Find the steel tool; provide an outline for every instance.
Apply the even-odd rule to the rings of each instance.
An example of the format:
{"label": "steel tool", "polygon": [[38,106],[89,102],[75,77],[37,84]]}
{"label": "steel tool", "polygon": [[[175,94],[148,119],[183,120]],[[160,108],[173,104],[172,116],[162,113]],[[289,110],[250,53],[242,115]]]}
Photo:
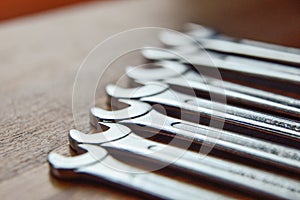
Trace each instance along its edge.
{"label": "steel tool", "polygon": [[[184,34],[185,34],[190,37],[195,38],[195,40],[199,38],[208,38],[224,40],[233,41],[243,44],[251,45],[268,49],[280,51],[297,54],[300,54],[300,49],[284,46],[258,41],[253,40],[236,38],[223,34],[212,28],[198,24],[192,23],[186,23],[184,26]],[[173,34],[173,32],[169,31],[162,31],[160,35],[161,41],[162,39],[166,45],[171,46],[178,46],[191,45],[193,39],[188,39],[188,37],[182,37],[182,39],[178,40],[174,40],[174,37],[178,36],[178,34]]]}
{"label": "steel tool", "polygon": [[249,106],[256,107],[271,111],[285,114],[296,117],[300,117],[300,100],[295,99],[269,92],[253,88],[220,80],[215,78],[205,77],[202,76],[193,70],[189,70],[187,66],[177,62],[167,61],[163,61],[155,64],[156,67],[159,66],[160,68],[128,67],[126,71],[128,76],[140,83],[146,84],[144,83],[151,81],[161,81],[168,84],[176,85],[191,89],[192,88],[208,94],[211,92],[218,95],[226,95],[226,99],[239,104],[243,104]]}
{"label": "steel tool", "polygon": [[[146,59],[153,60],[176,60],[182,63],[187,64],[191,64],[197,67],[201,68],[206,67],[204,68],[221,69],[240,73],[249,74],[253,76],[257,76],[266,79],[273,79],[281,81],[287,81],[294,84],[300,84],[300,77],[299,70],[294,68],[290,69],[288,66],[284,66],[286,71],[290,71],[288,74],[283,71],[275,70],[275,65],[270,66],[272,64],[266,63],[259,63],[259,61],[253,61],[246,58],[239,58],[235,56],[229,55],[223,55],[219,53],[213,52],[208,53],[204,51],[199,50],[191,53],[190,50],[182,49],[167,49],[159,48],[161,49],[147,48],[146,47],[142,50],[142,54]],[[294,73],[295,70],[298,73]]]}
{"label": "steel tool", "polygon": [[[116,186],[120,186],[156,197],[164,199],[186,199],[186,198],[198,200],[199,198],[208,199],[229,199],[229,198],[203,188],[180,182],[157,174],[146,172],[123,163],[115,159],[108,154],[106,150],[99,146],[93,145],[84,145],[82,144],[78,146],[88,151],[85,154],[73,157],[67,157],[51,152],[48,156],[48,161],[50,165],[52,174],[59,178],[69,178],[70,173],[76,177],[88,177],[93,180],[97,179],[103,182],[107,182]],[[138,171],[141,173],[127,173],[133,171]]]}
{"label": "steel tool", "polygon": [[300,171],[300,155],[298,150],[278,145],[249,137],[243,136],[229,132],[181,120],[166,116],[154,110],[149,104],[134,100],[126,100],[122,99],[121,102],[129,104],[131,106],[120,110],[110,111],[95,107],[91,109],[91,123],[96,126],[99,121],[108,122],[116,121],[122,124],[135,124],[152,128],[170,133],[177,137],[193,142],[194,141],[213,145],[213,147],[223,151],[249,158],[254,160],[259,161],[286,169],[292,170],[299,173]]}
{"label": "steel tool", "polygon": [[281,46],[281,47],[272,46],[253,41],[247,40],[240,40],[223,35],[219,36],[215,34],[214,38],[208,33],[206,37],[196,36],[202,33],[198,33],[190,34],[186,33],[192,38],[189,38],[183,33],[172,31],[164,30],[160,35],[161,42],[167,45],[172,46],[176,46],[180,43],[182,45],[190,46],[194,46],[198,44],[193,44],[193,42],[200,44],[199,46],[203,47],[209,50],[221,52],[256,58],[257,59],[269,60],[277,62],[286,63],[292,65],[300,66],[300,53],[292,48],[286,47]]}
{"label": "steel tool", "polygon": [[[216,31],[216,30],[199,24],[191,23],[186,23],[184,26],[185,34],[187,34],[193,37],[198,38],[206,37],[209,38],[216,38],[226,40],[239,42],[239,43],[251,45],[261,47],[268,49],[276,50],[290,53],[299,54],[300,54],[300,49],[296,48],[279,45],[264,42],[247,39],[234,38]],[[182,41],[181,45],[185,45]]]}
{"label": "steel tool", "polygon": [[145,139],[137,135],[125,126],[114,123],[100,123],[110,128],[108,130],[100,133],[92,134],[86,134],[76,130],[71,130],[69,134],[70,142],[72,148],[78,151],[80,148],[80,144],[87,144],[100,145],[105,148],[112,148],[135,154],[157,161],[164,163],[173,167],[183,173],[189,173],[204,176],[214,181],[223,183],[243,190],[250,191],[260,194],[270,195],[279,198],[293,198],[300,197],[300,183],[292,179],[262,170],[249,167],[239,164],[208,156],[206,156],[189,151]]}
{"label": "steel tool", "polygon": [[228,123],[259,131],[265,134],[273,134],[273,135],[294,140],[298,142],[300,141],[300,122],[290,120],[245,109],[219,103],[208,100],[198,98],[172,90],[168,85],[157,82],[153,82],[141,87],[135,88],[122,88],[115,85],[108,85],[106,88],[108,95],[115,98],[132,99],[138,99],[141,101],[153,103],[157,103],[177,108],[199,113],[203,116],[220,120],[226,120]]}

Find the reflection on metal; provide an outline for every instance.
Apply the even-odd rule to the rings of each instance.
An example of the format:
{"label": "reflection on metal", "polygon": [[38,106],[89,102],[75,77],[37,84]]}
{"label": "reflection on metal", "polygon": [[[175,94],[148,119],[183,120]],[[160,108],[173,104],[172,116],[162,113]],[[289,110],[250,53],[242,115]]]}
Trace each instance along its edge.
{"label": "reflection on metal", "polygon": [[[91,122],[95,127],[99,121],[108,122],[112,122],[117,121],[122,124],[136,124],[153,128],[159,130],[161,130],[190,141],[205,142],[210,141],[214,143],[215,141],[214,147],[225,152],[242,156],[258,161],[275,165],[284,169],[288,168],[288,169],[300,173],[300,151],[295,149],[278,145],[249,137],[218,129],[170,117],[162,114],[152,109],[149,110],[150,104],[144,103],[134,100],[119,100],[130,105],[130,110],[125,109],[114,111],[107,111],[97,107],[91,109]],[[120,112],[123,112],[122,116],[126,116],[125,118],[121,119],[116,113],[120,114]],[[140,110],[144,110],[144,115],[142,115]],[[140,108],[139,112],[134,108]]]}
{"label": "reflection on metal", "polygon": [[[220,121],[225,120],[229,123],[244,127],[251,129],[260,129],[262,133],[271,134],[281,137],[289,138],[292,140],[300,141],[300,124],[296,121],[284,119],[279,117],[274,116],[249,110],[219,103],[214,102],[207,100],[198,98],[172,90],[162,83],[154,82],[145,85],[145,86],[138,88],[125,89],[114,85],[108,85],[106,88],[108,95],[115,98],[130,99],[137,99],[144,102],[156,103],[161,104],[198,113],[203,116],[220,120]],[[137,112],[135,108],[133,113]],[[126,110],[126,113],[132,112]],[[116,112],[115,116],[119,116]]]}
{"label": "reflection on metal", "polygon": [[[188,67],[178,63],[169,61],[165,61],[156,64],[162,68],[153,68],[131,67],[127,67],[127,75],[133,79],[140,83],[146,83],[149,81],[161,81],[161,82],[173,85],[181,86],[185,88],[192,88],[198,91],[204,92],[208,94],[211,92],[218,95],[225,95],[228,100],[241,104],[264,109],[297,117],[300,116],[300,100],[257,89],[216,79],[211,77],[204,77],[192,70],[188,70]],[[175,75],[174,70],[183,72]],[[164,73],[160,73],[161,69],[163,69]]]}
{"label": "reflection on metal", "polygon": [[[65,157],[55,153],[50,153],[48,156],[48,161],[51,168],[52,174],[60,178],[67,178],[71,171],[75,177],[86,177],[87,174],[92,180],[98,179],[100,181],[105,182],[126,188],[131,189],[156,197],[164,199],[184,199],[187,197],[194,200],[198,200],[200,197],[204,199],[230,199],[207,189],[180,182],[154,173],[144,172],[141,170],[125,164],[115,159],[106,152],[102,147],[93,145],[82,144],[78,147],[85,149],[88,153],[74,157]],[[139,173],[127,173],[132,171],[139,171]],[[121,171],[115,169],[123,169]]]}
{"label": "reflection on metal", "polygon": [[[86,134],[77,130],[71,130],[69,134],[69,144],[79,155],[72,157],[66,157],[52,152],[47,156],[53,176],[64,179],[77,178],[87,178],[104,182],[142,193],[149,196],[165,199],[227,199],[226,195],[219,194],[207,188],[181,182],[177,179],[160,175],[154,171],[168,166],[182,175],[196,175],[200,178],[251,194],[279,199],[300,199],[300,184],[299,180],[300,168],[300,100],[268,91],[217,79],[215,73],[219,69],[231,74],[270,82],[292,86],[292,91],[300,85],[300,50],[298,49],[243,39],[239,39],[224,35],[211,28],[195,24],[187,24],[185,27],[186,33],[163,31],[159,37],[168,47],[164,49],[145,48],[141,51],[145,58],[158,61],[153,65],[157,68],[127,67],[127,76],[144,86],[133,88],[124,88],[111,84],[106,87],[106,91],[111,101],[111,107],[119,109],[111,111],[95,107],[91,108],[90,123],[97,129],[107,126],[108,130],[92,134]],[[135,162],[139,161],[145,165],[146,160],[156,164],[147,166],[135,166],[133,160],[129,159],[126,163],[116,159],[110,153],[111,149],[133,157]],[[141,137],[137,131],[149,136],[167,134],[171,140],[168,145]],[[189,150],[191,143],[201,147],[199,154]],[[213,147],[218,150],[211,155],[207,155]],[[200,73],[187,66],[194,64]],[[124,103],[130,106],[124,108],[118,107]],[[158,107],[168,112],[164,113],[157,111]],[[128,126],[138,128],[134,132]],[[231,105],[227,106],[226,99]],[[249,162],[255,163],[249,166]],[[179,92],[178,88],[184,91]]]}

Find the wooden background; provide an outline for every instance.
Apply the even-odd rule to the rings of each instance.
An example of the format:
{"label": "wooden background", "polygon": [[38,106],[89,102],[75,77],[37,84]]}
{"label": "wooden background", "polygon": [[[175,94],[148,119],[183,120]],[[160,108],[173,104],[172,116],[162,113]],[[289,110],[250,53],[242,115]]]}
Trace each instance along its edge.
{"label": "wooden background", "polygon": [[[112,35],[131,28],[149,26],[165,27],[180,30],[181,25],[185,22],[191,21],[209,25],[233,36],[245,37],[298,47],[300,47],[300,1],[292,1],[280,0],[276,1],[266,0],[246,1],[234,0],[226,1],[218,0],[214,1],[206,0],[194,1],[154,0],[133,1],[124,1],[94,2],[51,11],[4,22],[0,24],[0,125],[1,129],[0,162],[0,193],[1,199],[56,199],[64,198],[87,199],[134,199],[139,198],[125,192],[120,192],[110,187],[93,184],[62,182],[51,177],[48,173],[49,169],[46,163],[46,154],[53,149],[67,154],[67,131],[74,127],[72,108],[72,89],[78,68],[91,49],[100,42]],[[221,193],[241,198],[246,196],[242,194],[198,181],[201,186],[216,189]],[[87,117],[82,117],[81,130],[86,132],[91,131]],[[121,69],[111,74],[107,81],[116,79],[122,74]],[[105,105],[105,96],[98,96],[101,104]],[[88,107],[82,107],[83,116],[88,111]],[[99,95],[104,93],[100,90]]]}
{"label": "wooden background", "polygon": [[1,1],[0,4],[0,20],[5,20],[13,18],[16,18],[34,13],[42,12],[48,10],[66,6],[90,1],[92,0],[45,0],[41,1],[37,0],[12,0],[8,1]]}

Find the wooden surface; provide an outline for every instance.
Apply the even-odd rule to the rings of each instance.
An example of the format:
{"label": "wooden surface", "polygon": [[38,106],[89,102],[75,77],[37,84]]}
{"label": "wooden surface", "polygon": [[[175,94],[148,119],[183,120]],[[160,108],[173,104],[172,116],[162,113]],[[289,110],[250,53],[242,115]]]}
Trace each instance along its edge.
{"label": "wooden surface", "polygon": [[[0,92],[1,96],[0,107],[1,112],[0,117],[1,136],[0,155],[0,193],[1,199],[59,199],[63,198],[86,199],[136,199],[137,197],[125,192],[119,192],[110,187],[93,184],[61,182],[49,176],[46,161],[46,156],[49,151],[56,149],[61,152],[68,153],[67,142],[67,131],[74,127],[72,108],[72,90],[78,68],[91,49],[106,38],[121,31],[136,27],[155,26],[179,29],[184,22],[192,21],[215,27],[224,32],[234,36],[251,38],[300,47],[300,13],[299,1],[240,1],[236,0],[228,1],[173,1],[169,0],[161,1],[148,1],[119,1],[91,3],[86,5],[57,10],[0,24]],[[222,193],[240,198],[246,197],[234,191],[229,191],[214,185],[199,183],[204,187],[215,189]],[[87,117],[82,117],[80,130],[88,132],[90,128]],[[123,74],[119,71],[111,72],[107,82],[117,78],[119,74]],[[97,97],[101,96],[100,103],[104,104],[106,98],[100,88]],[[88,110],[88,105],[81,110],[83,116]]]}

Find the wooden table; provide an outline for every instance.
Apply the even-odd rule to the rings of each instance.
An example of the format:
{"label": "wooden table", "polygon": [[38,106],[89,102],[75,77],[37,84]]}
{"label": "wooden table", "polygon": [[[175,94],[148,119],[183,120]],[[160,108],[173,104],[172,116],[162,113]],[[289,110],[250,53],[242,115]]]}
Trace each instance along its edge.
{"label": "wooden table", "polygon": [[[75,128],[72,112],[72,90],[78,68],[91,49],[109,36],[131,28],[149,26],[162,27],[180,30],[181,25],[185,22],[192,21],[215,27],[224,32],[233,36],[246,37],[300,47],[300,6],[299,1],[273,1],[269,0],[259,1],[212,1],[208,0],[192,1],[155,0],[133,1],[124,1],[95,2],[44,13],[11,21],[0,23],[0,89],[1,98],[0,105],[1,149],[0,172],[0,193],[1,199],[55,199],[65,198],[86,199],[134,199],[139,198],[129,193],[120,191],[113,188],[85,182],[64,182],[56,180],[49,175],[49,169],[46,162],[46,156],[49,151],[54,150],[68,154],[67,135],[69,129]],[[221,193],[244,199],[246,195],[211,184],[207,184],[199,180],[201,186],[217,190]],[[85,114],[88,110],[88,105],[82,108],[82,119],[79,125],[80,130],[88,132],[91,128]],[[105,98],[102,84],[97,91],[97,97],[101,97],[99,103],[105,105]],[[111,74],[107,81],[116,80],[124,68]],[[141,60],[137,56],[135,60],[127,60],[129,65]]]}

